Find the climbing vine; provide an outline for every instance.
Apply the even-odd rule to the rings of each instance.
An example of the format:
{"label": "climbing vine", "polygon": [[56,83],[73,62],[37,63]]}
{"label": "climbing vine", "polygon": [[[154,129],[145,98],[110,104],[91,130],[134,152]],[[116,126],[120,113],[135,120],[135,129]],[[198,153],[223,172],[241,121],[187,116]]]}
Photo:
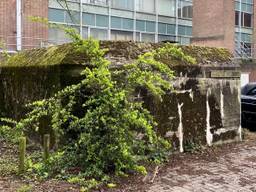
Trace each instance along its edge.
{"label": "climbing vine", "polygon": [[99,42],[93,39],[83,40],[74,30],[66,29],[66,33],[73,39],[72,45],[78,54],[82,54],[85,59],[85,68],[82,73],[83,80],[77,84],[69,86],[58,92],[51,98],[34,102],[28,105],[29,111],[24,118],[17,122],[6,119],[1,119],[8,123],[8,126],[2,126],[0,130],[10,131],[10,124],[15,124],[16,133],[24,134],[32,129],[37,130],[40,128],[40,123],[43,118],[48,117],[50,126],[54,130],[58,145],[58,150],[52,154],[46,165],[34,166],[31,163],[30,167],[35,171],[47,173],[47,177],[67,173],[74,167],[86,178],[92,178],[101,179],[110,174],[115,174],[122,175],[131,170],[140,172],[145,174],[146,170],[140,163],[145,160],[160,161],[164,158],[170,148],[170,144],[156,134],[157,123],[148,110],[143,107],[143,101],[134,99],[134,96],[138,88],[143,88],[160,99],[166,91],[172,88],[170,81],[174,76],[172,70],[166,65],[158,61],[162,57],[167,55],[171,58],[178,59],[185,62],[194,63],[193,59],[187,56],[178,48],[169,44],[164,47],[142,55],[135,61],[120,68],[113,71],[109,69],[110,63],[104,56],[106,50],[100,49]]}

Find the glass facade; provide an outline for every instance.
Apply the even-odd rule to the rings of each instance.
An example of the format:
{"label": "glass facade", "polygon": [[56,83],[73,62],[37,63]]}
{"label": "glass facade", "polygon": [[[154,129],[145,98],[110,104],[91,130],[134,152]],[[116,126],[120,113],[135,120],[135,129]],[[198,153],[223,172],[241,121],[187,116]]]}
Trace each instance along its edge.
{"label": "glass facade", "polygon": [[[184,44],[189,44],[192,36],[192,0],[68,0],[68,3],[66,4],[60,0],[49,0],[49,22],[54,23],[63,24],[71,26],[77,29],[84,38],[91,36],[101,40],[129,40],[150,42],[171,41],[175,41]],[[49,29],[49,39],[53,41],[62,42],[67,40],[63,33],[56,30],[58,29]],[[55,30],[57,34],[52,33]],[[69,11],[66,10],[68,6]]]}
{"label": "glass facade", "polygon": [[253,39],[252,41],[253,33],[253,8],[254,4],[253,0],[235,0],[235,48],[235,52],[237,57],[242,57],[246,56],[247,57],[251,57],[252,55]]}

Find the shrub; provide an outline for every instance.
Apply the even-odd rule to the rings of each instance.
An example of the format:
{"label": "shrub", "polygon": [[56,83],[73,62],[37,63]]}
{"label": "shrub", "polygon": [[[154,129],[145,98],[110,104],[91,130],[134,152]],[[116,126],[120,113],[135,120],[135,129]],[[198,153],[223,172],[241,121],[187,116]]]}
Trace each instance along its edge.
{"label": "shrub", "polygon": [[28,106],[31,110],[25,117],[16,124],[16,129],[21,130],[32,128],[38,130],[41,119],[47,116],[51,119],[50,124],[56,134],[59,145],[58,152],[54,153],[48,161],[47,165],[41,166],[36,166],[48,171],[52,175],[57,175],[74,171],[81,173],[87,178],[95,178],[99,179],[106,178],[105,175],[113,173],[122,175],[131,170],[140,172],[146,175],[146,170],[141,164],[141,160],[153,160],[157,161],[162,160],[170,147],[169,143],[163,139],[157,136],[156,131],[157,124],[149,111],[143,107],[143,102],[141,99],[137,100],[134,96],[138,88],[145,88],[149,92],[160,99],[163,94],[172,88],[170,81],[173,77],[173,73],[169,67],[157,60],[163,54],[170,54],[170,56],[189,62],[194,61],[189,57],[184,55],[180,49],[170,45],[140,56],[134,63],[125,65],[123,68],[111,72],[109,69],[110,62],[104,58],[105,50],[101,50],[99,46],[99,42],[93,39],[83,40],[72,30],[65,30],[72,37],[74,49],[85,57],[85,68],[82,74],[84,78],[81,82],[75,85],[69,86],[59,92],[53,97],[49,99],[34,102]]}

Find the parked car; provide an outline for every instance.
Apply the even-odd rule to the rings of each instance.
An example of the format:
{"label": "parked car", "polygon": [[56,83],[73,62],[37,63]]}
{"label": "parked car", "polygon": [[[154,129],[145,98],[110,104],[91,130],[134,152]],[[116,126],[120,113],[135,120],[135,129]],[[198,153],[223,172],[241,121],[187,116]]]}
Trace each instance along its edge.
{"label": "parked car", "polygon": [[[250,83],[242,87],[241,94],[241,110],[242,126],[246,128],[253,128],[254,126],[253,124],[256,124],[256,82],[254,83]],[[253,125],[253,127],[251,126]]]}

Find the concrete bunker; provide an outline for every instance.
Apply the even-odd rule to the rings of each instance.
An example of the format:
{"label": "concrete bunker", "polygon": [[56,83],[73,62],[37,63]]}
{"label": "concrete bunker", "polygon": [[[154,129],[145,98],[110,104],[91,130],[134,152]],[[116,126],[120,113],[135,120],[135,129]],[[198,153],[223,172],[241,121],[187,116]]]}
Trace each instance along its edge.
{"label": "concrete bunker", "polygon": [[[232,55],[225,49],[212,48],[192,46],[180,46],[185,53],[194,57],[198,62],[194,65],[187,65],[183,63],[174,63],[169,60],[162,61],[171,67],[177,77],[171,82],[176,90],[166,94],[161,102],[144,92],[142,94],[142,98],[145,102],[145,106],[151,111],[159,124],[157,128],[158,133],[171,140],[174,148],[182,152],[191,144],[204,145],[211,145],[240,140],[241,138],[240,113],[240,69],[238,65],[232,61]],[[25,110],[24,105],[32,101],[49,97],[65,86],[75,83],[81,78],[79,72],[85,67],[80,64],[86,62],[87,59],[75,53],[71,44],[66,44],[56,47],[52,47],[21,52],[14,56],[7,62],[0,65],[0,115],[18,119],[21,118]],[[130,63],[141,54],[165,45],[162,43],[157,44],[149,43],[121,42],[102,41],[100,47],[108,49],[106,56],[112,63],[111,67],[117,67],[126,63]]]}

